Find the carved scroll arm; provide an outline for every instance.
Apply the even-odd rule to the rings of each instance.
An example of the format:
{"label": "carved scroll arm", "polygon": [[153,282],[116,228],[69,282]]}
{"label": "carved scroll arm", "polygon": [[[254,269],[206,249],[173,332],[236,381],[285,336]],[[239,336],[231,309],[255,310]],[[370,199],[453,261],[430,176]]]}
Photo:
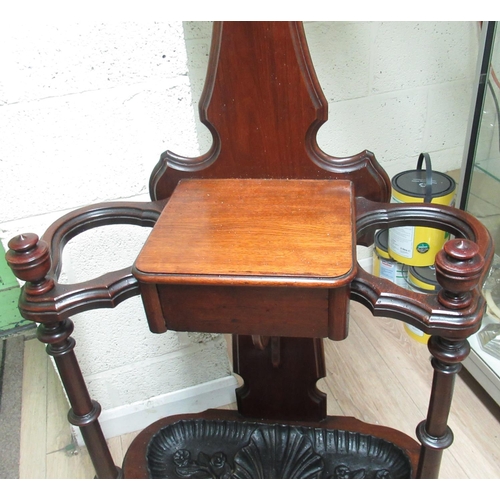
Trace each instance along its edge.
{"label": "carved scroll arm", "polygon": [[97,204],[73,211],[57,220],[49,227],[40,240],[33,234],[20,235],[10,241],[6,258],[15,275],[26,283],[23,287],[19,303],[20,312],[25,318],[41,323],[61,322],[77,313],[98,308],[111,308],[128,298],[139,294],[138,284],[131,272],[131,266],[124,269],[107,273],[97,278],[76,284],[61,284],[57,282],[62,266],[62,255],[65,245],[74,237],[90,229],[107,225],[128,224],[146,227],[153,227],[165,204],[166,200],[159,202],[114,202]]}
{"label": "carved scroll arm", "polygon": [[[440,205],[419,203],[411,204],[396,204],[372,202],[363,198],[357,198],[357,244],[368,245],[372,243],[375,230],[401,226],[426,226],[447,231],[460,239],[473,242],[475,253],[482,264],[479,268],[471,259],[469,274],[474,274],[471,289],[467,290],[468,298],[458,307],[452,307],[438,295],[418,293],[402,288],[387,280],[376,277],[363,270],[358,263],[358,273],[351,285],[351,298],[365,305],[376,316],[390,317],[407,322],[428,333],[458,339],[466,338],[477,331],[480,327],[485,305],[481,292],[481,288],[492,261],[494,253],[492,238],[486,228],[474,217],[461,210]],[[451,280],[452,286],[461,286],[462,278]],[[451,261],[455,260],[452,255]]]}

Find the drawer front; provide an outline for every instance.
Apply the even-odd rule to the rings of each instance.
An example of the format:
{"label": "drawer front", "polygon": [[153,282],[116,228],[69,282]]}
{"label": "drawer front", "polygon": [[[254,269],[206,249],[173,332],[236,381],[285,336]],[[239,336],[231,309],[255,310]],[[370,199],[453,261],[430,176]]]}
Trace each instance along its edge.
{"label": "drawer front", "polygon": [[329,295],[327,289],[270,287],[191,286],[187,285],[159,285],[158,291],[166,327],[171,330],[213,333],[301,337],[328,337],[328,309]]}

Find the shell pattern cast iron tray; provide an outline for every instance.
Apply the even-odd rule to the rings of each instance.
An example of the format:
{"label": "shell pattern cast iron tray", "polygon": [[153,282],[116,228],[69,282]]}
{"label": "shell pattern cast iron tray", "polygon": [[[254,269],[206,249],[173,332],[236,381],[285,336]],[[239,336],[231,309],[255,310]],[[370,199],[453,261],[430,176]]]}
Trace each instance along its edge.
{"label": "shell pattern cast iron tray", "polygon": [[195,419],[178,421],[162,428],[150,441],[147,453],[149,471],[152,478],[235,478],[248,479],[297,478],[338,479],[411,478],[411,461],[402,450],[392,443],[383,439],[350,431],[303,427],[278,424],[267,424],[214,420]]}

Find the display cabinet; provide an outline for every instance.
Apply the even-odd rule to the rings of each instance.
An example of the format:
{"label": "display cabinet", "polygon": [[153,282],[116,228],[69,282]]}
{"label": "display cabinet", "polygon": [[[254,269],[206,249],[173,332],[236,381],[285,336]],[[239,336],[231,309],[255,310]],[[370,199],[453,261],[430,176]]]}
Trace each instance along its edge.
{"label": "display cabinet", "polygon": [[488,306],[481,330],[469,339],[471,346],[471,355],[462,363],[498,404],[500,404],[500,215],[500,109],[499,105],[500,93],[500,80],[495,70],[500,70],[500,33],[497,22],[483,22],[474,95],[471,110],[458,193],[459,208],[466,210],[478,218],[489,230],[495,242],[495,255],[490,275],[484,286],[483,290]]}

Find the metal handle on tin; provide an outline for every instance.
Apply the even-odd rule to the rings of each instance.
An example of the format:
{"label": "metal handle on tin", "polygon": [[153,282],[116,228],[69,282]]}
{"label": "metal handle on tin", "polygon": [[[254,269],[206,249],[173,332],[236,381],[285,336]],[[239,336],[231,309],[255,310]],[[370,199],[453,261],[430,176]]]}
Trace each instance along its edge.
{"label": "metal handle on tin", "polygon": [[417,166],[417,170],[422,170],[422,164],[425,158],[426,174],[426,181],[424,202],[429,204],[432,200],[432,167],[430,157],[428,153],[421,153],[418,159]]}

